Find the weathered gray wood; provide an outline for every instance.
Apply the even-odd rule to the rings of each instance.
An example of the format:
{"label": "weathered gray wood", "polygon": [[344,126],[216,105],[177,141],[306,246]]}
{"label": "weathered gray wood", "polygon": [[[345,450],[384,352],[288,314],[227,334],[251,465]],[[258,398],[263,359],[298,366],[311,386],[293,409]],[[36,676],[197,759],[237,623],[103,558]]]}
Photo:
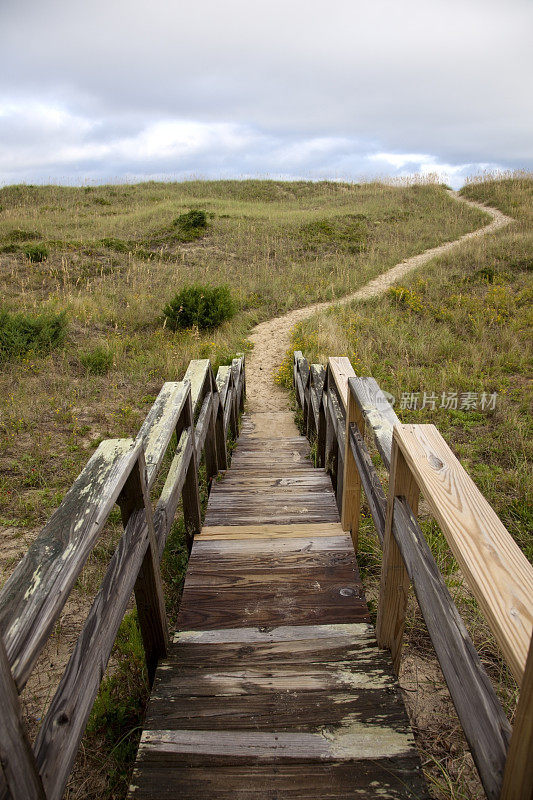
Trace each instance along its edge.
{"label": "weathered gray wood", "polygon": [[149,543],[149,533],[145,509],[140,507],[131,513],[124,533],[110,562],[100,590],[95,599],[38,735],[34,749],[48,800],[60,800],[76,755],[79,740],[86,724],[116,637],[117,632],[124,615]]}
{"label": "weathered gray wood", "polygon": [[405,498],[414,515],[418,513],[419,489],[412,477],[403,455],[393,440],[388,490],[388,495],[383,546],[383,552],[377,620],[376,625],[376,634],[379,645],[390,650],[395,670],[399,673],[409,591],[409,578],[399,549],[392,531],[394,500],[398,495]]}
{"label": "weathered gray wood", "polygon": [[222,471],[227,469],[227,453],[226,432],[224,422],[224,407],[222,399],[218,391],[218,384],[214,383],[214,395],[215,405],[213,414],[214,416],[215,442],[218,470]]}
{"label": "weathered gray wood", "polygon": [[231,382],[231,366],[220,366],[217,372],[216,383],[220,398],[221,403],[223,407],[225,406],[227,393]]}
{"label": "weathered gray wood", "polygon": [[367,449],[363,438],[356,425],[350,424],[350,444],[364,491],[371,513],[379,540],[382,546],[384,536],[386,499],[381,482],[374,467],[371,456]]}
{"label": "weathered gray wood", "polygon": [[25,684],[44,644],[56,621],[80,572],[94,545],[116,500],[142,449],[142,443],[127,439],[102,442],[55,512],[6,583],[0,594],[0,632],[3,636],[16,684],[20,691]]}
{"label": "weathered gray wood", "polygon": [[0,636],[0,690],[1,706],[0,719],[0,762],[2,769],[2,779],[0,783],[0,797],[12,798],[10,800],[45,800],[44,792],[33,752],[23,724],[17,689],[13,679],[6,651]]}
{"label": "weathered gray wood", "polygon": [[149,683],[153,681],[158,660],[166,655],[168,647],[168,631],[162,582],[159,566],[159,552],[155,534],[151,503],[145,475],[146,470],[142,451],[136,466],[129,477],[118,499],[125,529],[130,518],[135,511],[144,510],[146,517],[149,543],[140,567],[135,585],[135,594],[137,613],[144,647]]}
{"label": "weathered gray wood", "polygon": [[200,532],[202,523],[198,479],[198,464],[196,454],[195,434],[194,433],[192,399],[190,394],[184,410],[184,424],[188,426],[191,440],[191,454],[186,471],[185,480],[183,484],[182,495],[183,512],[186,530],[187,544],[190,551],[195,534]]}
{"label": "weathered gray wood", "polygon": [[172,435],[175,430],[185,402],[188,389],[187,383],[167,382],[163,386],[154,404],[150,410],[136,438],[142,440],[147,471],[148,488],[150,489],[155,481]]}
{"label": "weathered gray wood", "polygon": [[349,389],[353,394],[367,424],[371,429],[376,446],[387,470],[389,470],[391,457],[393,427],[400,424],[398,417],[374,378],[368,377],[349,378],[348,385]]}
{"label": "weathered gray wood", "polygon": [[207,388],[209,384],[211,367],[209,359],[191,360],[185,374],[184,379],[189,381],[191,385],[191,398],[193,414],[196,414],[204,398]]}
{"label": "weathered gray wood", "polygon": [[310,367],[310,405],[307,429],[308,437],[312,432],[318,435],[320,409],[324,380],[325,369],[321,364],[312,364]]}
{"label": "weathered gray wood", "polygon": [[161,559],[169,532],[172,525],[186,477],[193,451],[191,427],[181,433],[181,435],[162,491],[154,515],[154,525],[158,546],[159,559]]}

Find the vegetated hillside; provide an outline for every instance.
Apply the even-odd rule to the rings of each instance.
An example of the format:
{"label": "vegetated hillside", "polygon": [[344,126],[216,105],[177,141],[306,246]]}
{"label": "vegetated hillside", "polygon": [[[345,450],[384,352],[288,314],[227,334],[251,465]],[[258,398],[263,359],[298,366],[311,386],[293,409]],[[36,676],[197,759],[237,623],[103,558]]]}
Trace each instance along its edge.
{"label": "vegetated hillside", "polygon": [[[403,422],[430,422],[436,425],[531,561],[533,557],[533,443],[531,410],[533,406],[532,364],[533,348],[533,176],[527,175],[501,180],[486,180],[469,183],[462,191],[463,196],[495,206],[516,219],[516,223],[492,235],[473,240],[403,279],[383,297],[337,309],[303,322],[294,333],[294,343],[311,361],[324,361],[330,354],[349,355],[358,374],[374,376],[382,388],[395,396],[397,413]],[[406,688],[438,687],[436,691],[408,694],[414,724],[420,728],[420,744],[427,751],[429,777],[438,797],[484,797],[469,756],[461,745],[458,724],[446,694],[422,620],[413,601],[407,640],[407,661],[403,678]],[[488,670],[512,716],[517,696],[517,688],[466,588],[438,526],[428,518],[422,525],[441,569],[459,605]],[[367,512],[359,560],[365,574],[366,588],[375,596],[381,556]],[[453,393],[457,393],[458,403],[454,409]]]}
{"label": "vegetated hillside", "polygon": [[[180,379],[190,358],[210,357],[215,368],[243,349],[246,333],[256,321],[316,300],[345,294],[403,258],[461,234],[486,222],[484,215],[454,202],[440,186],[425,185],[394,188],[379,184],[287,183],[244,181],[73,188],[17,186],[0,189],[0,307],[6,312],[23,312],[28,315],[65,312],[66,330],[57,331],[62,346],[28,350],[10,335],[11,356],[0,359],[0,455],[4,491],[0,504],[0,523],[10,526],[32,527],[44,522],[101,437],[134,434],[163,381]],[[236,318],[212,332],[172,331],[166,326],[162,310],[184,283],[229,284],[238,310]],[[207,211],[207,226],[190,234],[178,221],[193,208]],[[41,261],[31,261],[25,251],[40,245],[47,250]],[[26,329],[24,319],[14,327]]]}
{"label": "vegetated hillside", "polygon": [[[440,185],[385,186],[381,184],[297,183],[246,181],[70,188],[17,186],[0,189],[0,522],[2,582],[57,505],[102,438],[135,435],[164,380],[180,380],[190,359],[210,357],[215,368],[245,348],[246,333],[255,322],[298,306],[343,295],[403,259],[487,223],[486,215],[455,202]],[[119,636],[111,678],[102,689],[71,787],[75,798],[123,797],[128,778],[127,766],[135,749],[135,736],[146,692],[139,641],[134,621],[128,617]],[[36,725],[90,603],[120,532],[120,518],[116,513],[93,554],[24,698],[29,726]],[[180,289],[191,282],[230,287],[238,314],[213,331],[170,329],[162,311]],[[163,563],[170,617],[175,613],[186,556],[178,523]]]}

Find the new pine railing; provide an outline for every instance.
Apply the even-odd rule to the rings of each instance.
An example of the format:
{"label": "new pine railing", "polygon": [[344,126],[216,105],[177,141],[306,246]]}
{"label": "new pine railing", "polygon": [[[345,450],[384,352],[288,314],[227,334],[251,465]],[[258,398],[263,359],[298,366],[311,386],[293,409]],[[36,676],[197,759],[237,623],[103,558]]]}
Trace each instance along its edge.
{"label": "new pine railing", "polygon": [[[294,381],[296,397],[303,412],[303,423],[309,437],[316,438],[318,463],[330,471],[344,530],[350,531],[357,551],[361,496],[363,489],[383,550],[376,632],[379,645],[390,650],[395,668],[399,669],[409,587],[413,588],[483,785],[489,800],[530,800],[533,796],[533,568],[433,425],[402,425],[374,378],[356,376],[347,358],[330,358],[327,367],[309,364],[299,351],[294,353]],[[439,525],[522,691],[512,729],[416,519],[420,492]],[[389,476],[387,497],[364,439],[370,434]]]}
{"label": "new pine railing", "polygon": [[[0,717],[0,800],[58,800],[62,796],[124,613],[134,591],[150,683],[158,660],[167,653],[168,635],[159,563],[181,496],[189,550],[202,522],[197,469],[203,453],[208,480],[227,466],[227,432],[237,437],[239,413],[243,408],[245,389],[244,357],[239,357],[228,367],[220,367],[215,380],[209,360],[191,361],[182,382],[165,383],[136,438],[103,441],[0,592],[0,695],[3,699]],[[22,719],[19,695],[28,680],[79,575],[117,502],[120,507],[124,530],[33,746],[29,742]],[[153,510],[150,495],[174,433],[178,443],[160,496]]]}

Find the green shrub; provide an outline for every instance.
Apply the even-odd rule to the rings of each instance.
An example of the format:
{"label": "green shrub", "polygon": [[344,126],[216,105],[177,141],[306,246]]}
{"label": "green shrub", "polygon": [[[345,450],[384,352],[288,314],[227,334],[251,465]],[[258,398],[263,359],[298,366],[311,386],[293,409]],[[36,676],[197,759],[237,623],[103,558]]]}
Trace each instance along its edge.
{"label": "green shrub", "polygon": [[96,346],[96,347],[83,353],[80,357],[80,362],[88,373],[94,375],[104,375],[109,371],[113,364],[113,353],[107,348],[103,346]]}
{"label": "green shrub", "polygon": [[67,323],[65,313],[56,314],[50,313],[34,316],[21,313],[17,314],[12,314],[0,308],[0,365],[12,359],[20,358],[30,352],[46,352],[62,343],[65,336]]}
{"label": "green shrub", "polygon": [[229,319],[234,315],[235,309],[231,294],[228,286],[214,286],[195,284],[184,287],[169,303],[164,309],[167,324],[173,331],[182,328],[189,328],[195,326],[200,329],[211,329],[221,324],[224,320]]}
{"label": "green shrub", "polygon": [[304,248],[317,252],[332,250],[339,250],[351,253],[361,253],[367,248],[368,230],[365,214],[347,214],[328,218],[318,219],[301,226],[300,231],[301,242]]}
{"label": "green shrub", "polygon": [[204,234],[207,227],[207,215],[204,210],[193,209],[180,215],[172,222],[172,227],[176,229],[177,237],[182,241],[191,241],[200,237]]}
{"label": "green shrub", "polygon": [[45,260],[48,256],[48,252],[47,248],[43,245],[31,245],[24,248],[24,252],[28,259],[33,263],[39,263]]}

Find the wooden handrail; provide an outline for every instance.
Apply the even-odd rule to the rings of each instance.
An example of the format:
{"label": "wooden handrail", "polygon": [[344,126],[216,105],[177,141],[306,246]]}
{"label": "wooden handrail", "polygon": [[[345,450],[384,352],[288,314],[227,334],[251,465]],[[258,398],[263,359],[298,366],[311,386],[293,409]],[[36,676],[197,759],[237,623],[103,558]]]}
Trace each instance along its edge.
{"label": "wooden handrail", "polygon": [[[60,800],[131,593],[135,592],[136,604],[150,681],[154,674],[157,660],[165,654],[168,640],[159,562],[181,497],[189,547],[201,526],[198,465],[203,453],[209,478],[227,466],[226,437],[230,427],[236,436],[239,411],[243,409],[245,386],[244,357],[240,356],[214,378],[208,359],[190,363],[184,381],[165,383],[135,439],[103,441],[59,506],[0,592],[0,687],[8,701],[0,718],[0,799],[23,800]],[[23,688],[84,564],[99,536],[115,503],[120,506],[124,531],[35,741],[31,749],[22,724],[18,694]],[[154,513],[150,496],[174,432],[177,438],[177,446]]]}
{"label": "wooden handrail", "polygon": [[450,449],[434,425],[404,425],[394,427],[393,451],[396,444],[404,458],[409,472],[423,494],[432,513],[437,521],[472,592],[483,612],[519,685],[523,676],[533,628],[533,568],[491,507]]}
{"label": "wooden handrail", "polygon": [[[318,461],[330,470],[344,529],[350,529],[356,548],[360,495],[363,488],[384,551],[377,625],[378,642],[391,650],[395,667],[399,667],[408,585],[412,585],[488,798],[526,800],[533,791],[533,771],[529,754],[533,746],[532,704],[533,692],[533,656],[531,650],[533,568],[433,426],[402,426],[388,400],[373,378],[356,377],[345,359],[329,359],[320,392],[314,388],[319,411],[308,416],[308,432],[317,439]],[[523,675],[518,715],[511,735],[511,728],[417,522],[416,515],[420,489],[448,539],[453,552],[490,623],[510,665],[519,680]],[[294,358],[294,380],[297,400],[302,407],[313,398],[309,366],[299,351]],[[388,501],[364,440],[365,430],[369,430],[386,469],[390,471]]]}

